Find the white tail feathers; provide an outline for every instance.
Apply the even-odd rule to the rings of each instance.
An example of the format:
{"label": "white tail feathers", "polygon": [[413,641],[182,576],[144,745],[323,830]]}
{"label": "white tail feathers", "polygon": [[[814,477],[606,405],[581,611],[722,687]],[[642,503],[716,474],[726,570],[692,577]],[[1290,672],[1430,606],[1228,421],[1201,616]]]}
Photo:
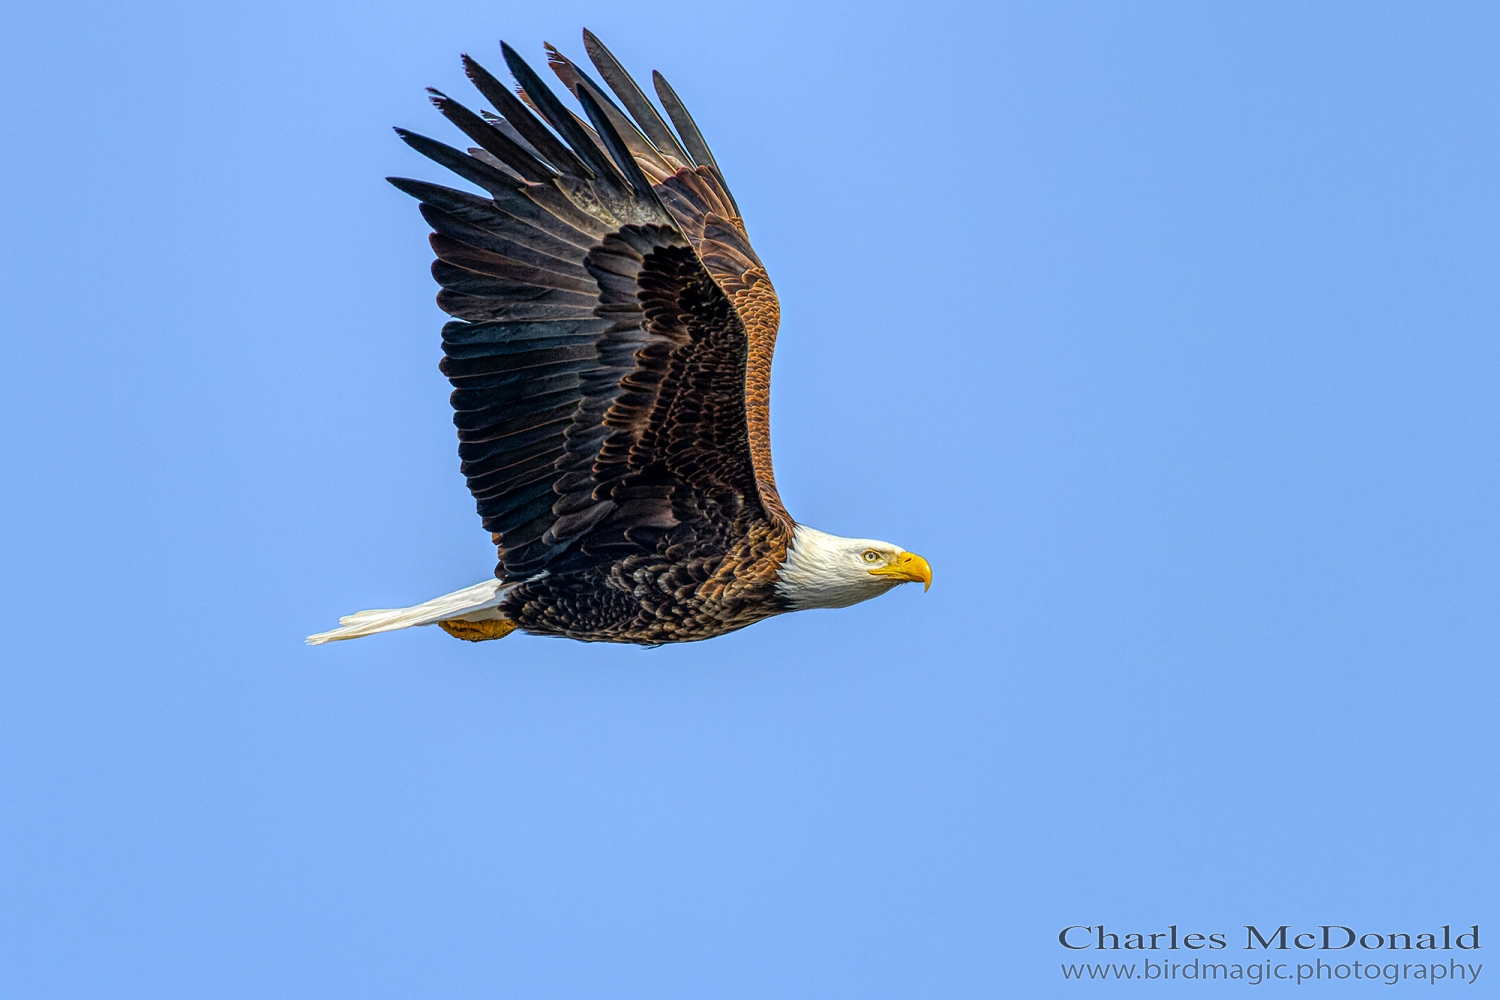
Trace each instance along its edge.
{"label": "white tail feathers", "polygon": [[431,624],[444,620],[459,618],[471,621],[497,619],[502,617],[497,609],[510,586],[493,579],[434,599],[410,608],[366,610],[342,617],[339,628],[306,637],[306,643],[313,644],[356,638],[381,632]]}

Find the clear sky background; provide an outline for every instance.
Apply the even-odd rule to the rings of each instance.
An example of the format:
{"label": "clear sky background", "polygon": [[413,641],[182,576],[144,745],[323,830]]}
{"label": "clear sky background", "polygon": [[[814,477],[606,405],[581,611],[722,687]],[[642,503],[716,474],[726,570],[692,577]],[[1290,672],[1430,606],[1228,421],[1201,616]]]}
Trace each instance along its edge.
{"label": "clear sky background", "polygon": [[[1500,318],[1497,12],[1491,4],[1085,4],[273,3],[10,4],[1,33],[0,365],[0,994],[17,997],[969,998],[1138,995],[1143,986],[1063,984],[1061,927],[1227,932],[1236,957],[1246,923],[1411,932],[1497,921]],[[312,649],[301,638],[360,608],[407,605],[487,578],[495,558],[458,473],[422,219],[384,175],[443,176],[389,132],[397,124],[450,138],[422,86],[466,94],[460,51],[499,69],[498,38],[536,57],[545,38],[579,58],[587,24],[639,75],[664,70],[712,142],[783,300],[773,413],[777,476],[792,514],[826,531],[887,538],[929,557],[937,579],[850,610],[789,616],[710,643],[652,651],[521,637],[470,646],[429,628]]]}

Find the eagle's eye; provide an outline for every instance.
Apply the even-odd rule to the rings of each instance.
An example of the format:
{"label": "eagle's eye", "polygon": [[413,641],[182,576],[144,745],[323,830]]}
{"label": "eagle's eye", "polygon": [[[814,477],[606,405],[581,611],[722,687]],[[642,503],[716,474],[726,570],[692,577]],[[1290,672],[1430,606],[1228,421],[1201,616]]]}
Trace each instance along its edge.
{"label": "eagle's eye", "polygon": [[879,553],[874,550],[867,550],[861,555],[865,562],[872,563],[879,561]]}

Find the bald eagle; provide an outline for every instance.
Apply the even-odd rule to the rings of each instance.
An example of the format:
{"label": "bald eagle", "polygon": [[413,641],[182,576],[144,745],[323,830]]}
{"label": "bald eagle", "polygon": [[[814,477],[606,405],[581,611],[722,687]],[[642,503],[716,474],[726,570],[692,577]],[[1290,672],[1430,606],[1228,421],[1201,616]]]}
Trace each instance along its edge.
{"label": "bald eagle", "polygon": [[501,43],[516,92],[464,55],[465,74],[493,109],[477,112],[433,89],[431,103],[476,145],[465,152],[404,129],[396,132],[411,147],[487,193],[487,197],[404,177],[389,182],[417,200],[431,233],[439,306],[453,318],[442,330],[442,371],[451,381],[462,471],[500,554],[495,578],[411,608],[364,611],[341,619],[341,627],[307,638],[315,644],[434,623],[459,639],[498,639],[518,628],[531,634],[648,645],[713,638],[789,610],[847,607],[910,581],[931,585],[929,563],[891,542],[835,536],[795,522],[783,507],[773,476],[769,437],[769,380],[780,305],[721,172],[691,116],[659,72],[652,75],[666,120],[596,36],[584,31],[585,50],[614,97],[549,44],[548,64],[587,116],[571,112],[514,50]]}

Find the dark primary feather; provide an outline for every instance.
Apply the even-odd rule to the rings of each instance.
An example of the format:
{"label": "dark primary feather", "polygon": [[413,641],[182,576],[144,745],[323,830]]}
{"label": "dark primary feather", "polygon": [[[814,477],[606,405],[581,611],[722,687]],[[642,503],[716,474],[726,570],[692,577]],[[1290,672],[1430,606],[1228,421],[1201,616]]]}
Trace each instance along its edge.
{"label": "dark primary feather", "polygon": [[538,159],[544,159],[538,151],[504,118],[491,112],[482,110],[480,114],[481,118],[504,134],[519,146]]}
{"label": "dark primary feather", "polygon": [[520,186],[520,180],[454,148],[416,133],[397,128],[396,132],[400,138],[417,151],[494,194]]}
{"label": "dark primary feather", "polygon": [[[651,184],[645,177],[631,152],[613,124],[606,115],[600,105],[587,88],[580,84],[576,95],[583,106],[610,156],[617,162],[633,195],[657,207],[661,207]],[[663,216],[667,216],[665,210],[661,209]]]}
{"label": "dark primary feather", "polygon": [[[668,87],[662,100],[683,138],[680,144],[640,90],[591,34],[589,54],[626,110],[554,49],[553,67],[581,103],[587,122],[568,110],[516,52],[502,44],[503,56],[524,92],[524,101],[467,55],[464,70],[494,111],[475,111],[435,90],[432,103],[479,147],[470,154],[403,129],[397,132],[413,148],[489,193],[482,196],[422,181],[392,177],[394,186],[418,199],[431,227],[439,305],[455,319],[443,328],[443,371],[451,383],[462,468],[486,528],[494,534],[502,558],[496,574],[509,581],[534,580],[517,591],[508,612],[530,630],[632,641],[700,638],[741,626],[777,610],[769,582],[786,544],[765,508],[750,445],[745,382],[751,346],[745,323],[716,274],[705,268],[697,245],[709,234],[720,264],[743,269],[759,265],[738,234],[722,235],[713,222],[734,208],[701,135]],[[737,558],[760,568],[756,603],[726,604],[708,584]]]}
{"label": "dark primary feather", "polygon": [[585,162],[594,174],[594,180],[618,189],[622,181],[615,164],[607,158],[588,134],[581,128],[574,115],[560,103],[556,97],[528,65],[508,46],[502,43],[502,51],[508,65],[519,84],[536,105],[547,122],[566,141],[577,157]]}
{"label": "dark primary feather", "polygon": [[694,165],[692,161],[640,88],[598,38],[585,28],[584,34],[585,48],[597,69],[648,138],[660,152],[672,157],[682,165]]}
{"label": "dark primary feather", "polygon": [[[684,144],[696,163],[711,168],[727,196],[733,201],[718,165],[692,117],[671,86],[662,74],[653,70],[653,81],[662,104],[682,138]],[[735,214],[739,214],[735,205]]]}
{"label": "dark primary feather", "polygon": [[539,122],[531,114],[520,100],[510,93],[509,89],[469,56],[464,55],[462,59],[466,73],[479,91],[494,106],[495,110],[531,144],[537,154],[568,176],[583,176],[591,179],[593,175],[573,153]]}
{"label": "dark primary feather", "polygon": [[437,90],[429,88],[432,102],[441,113],[484,149],[531,183],[546,183],[557,173],[502,132],[459,103]]}
{"label": "dark primary feather", "polygon": [[[660,177],[669,176],[676,168],[665,159],[657,148],[641,132],[636,125],[590,77],[550,44],[547,48],[549,65],[568,91],[579,97],[582,104],[584,93],[596,104],[634,161],[649,168]],[[604,144],[596,121],[590,131]],[[625,165],[623,161],[611,151],[612,159]],[[591,123],[596,113],[590,113]]]}

